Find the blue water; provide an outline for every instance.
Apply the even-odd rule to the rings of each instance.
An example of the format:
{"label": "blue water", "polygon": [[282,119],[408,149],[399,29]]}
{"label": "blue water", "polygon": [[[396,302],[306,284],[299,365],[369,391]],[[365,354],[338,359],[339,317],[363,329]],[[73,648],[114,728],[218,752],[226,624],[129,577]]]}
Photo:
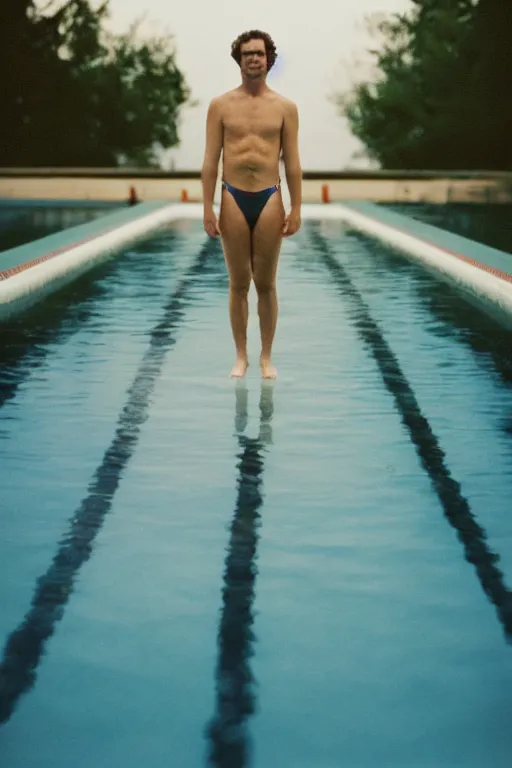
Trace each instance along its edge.
{"label": "blue water", "polygon": [[64,229],[88,222],[122,206],[118,203],[67,201],[57,204],[53,201],[41,201],[27,202],[21,201],[0,201],[0,252],[20,246]]}
{"label": "blue water", "polygon": [[433,225],[505,252],[512,253],[512,205],[503,203],[499,204],[479,204],[463,203],[441,204],[417,203],[385,204],[385,206],[400,213],[408,215],[425,223]]}
{"label": "blue water", "polygon": [[2,335],[0,393],[1,583],[0,758],[10,768],[217,766],[465,768],[508,767],[511,755],[512,611],[512,337],[415,264],[335,222],[305,223],[299,235],[284,242],[279,273],[280,315],[275,347],[278,382],[262,385],[258,375],[258,331],[254,294],[250,296],[249,346],[252,361],[245,384],[228,380],[233,354],[227,314],[227,282],[220,245],[205,242],[199,222],[179,222],[154,235],[11,324]]}

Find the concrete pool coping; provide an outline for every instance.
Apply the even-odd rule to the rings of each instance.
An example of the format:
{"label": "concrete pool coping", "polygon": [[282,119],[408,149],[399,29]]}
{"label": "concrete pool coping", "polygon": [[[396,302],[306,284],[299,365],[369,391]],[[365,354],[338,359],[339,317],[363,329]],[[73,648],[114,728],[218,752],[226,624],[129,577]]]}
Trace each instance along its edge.
{"label": "concrete pool coping", "polygon": [[[164,201],[151,201],[102,215],[94,220],[0,253],[0,321],[23,311],[122,248],[173,220],[202,218],[203,211],[201,203],[179,203]],[[362,200],[354,200],[341,203],[314,204],[305,202],[302,209],[303,220],[335,220],[397,248],[406,255],[414,258],[442,279],[447,280],[463,291],[471,301],[507,327],[512,328],[512,255],[387,209],[381,205]]]}

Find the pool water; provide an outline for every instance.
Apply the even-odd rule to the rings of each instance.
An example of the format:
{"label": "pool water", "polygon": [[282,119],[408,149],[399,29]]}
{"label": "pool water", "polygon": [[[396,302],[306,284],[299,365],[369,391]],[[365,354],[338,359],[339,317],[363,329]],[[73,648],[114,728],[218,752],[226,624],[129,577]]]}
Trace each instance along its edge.
{"label": "pool water", "polygon": [[0,202],[0,252],[17,247],[71,227],[94,220],[121,207],[119,203],[88,202],[84,203],[79,202],[75,203],[64,201],[59,205],[52,201],[46,204],[42,201],[28,202],[19,201],[15,203]]}
{"label": "pool water", "polygon": [[417,203],[401,203],[384,206],[399,213],[411,216],[423,222],[452,232],[505,252],[512,254],[512,204],[479,204],[463,203],[441,204]]}
{"label": "pool water", "polygon": [[274,351],[279,377],[275,383],[261,383],[258,370],[259,343],[255,295],[250,293],[249,370],[244,383],[228,379],[234,356],[227,312],[227,280],[219,241],[205,241],[199,221],[171,224],[11,323],[2,335],[0,379],[1,590],[0,755],[9,768],[145,766],[367,767],[508,767],[511,753],[512,613],[512,337],[413,262],[336,222],[305,222],[299,234],[283,243],[279,274],[280,315]]}

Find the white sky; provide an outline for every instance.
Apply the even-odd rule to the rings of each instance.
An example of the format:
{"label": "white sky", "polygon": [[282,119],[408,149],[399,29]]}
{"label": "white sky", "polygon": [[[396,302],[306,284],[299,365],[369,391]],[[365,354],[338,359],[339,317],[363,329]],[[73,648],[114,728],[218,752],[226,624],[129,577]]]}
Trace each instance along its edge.
{"label": "white sky", "polygon": [[178,2],[160,0],[111,0],[111,28],[117,32],[125,31],[131,23],[144,16],[147,31],[173,34],[178,66],[184,73],[198,107],[183,109],[180,130],[181,146],[170,153],[177,169],[200,169],[203,157],[206,111],[210,98],[240,84],[239,68],[230,57],[230,44],[245,29],[258,28],[268,32],[275,41],[280,57],[268,79],[269,86],[296,102],[299,110],[301,159],[304,170],[334,170],[350,167],[364,167],[367,163],[352,157],[361,147],[328,99],[330,92],[347,89],[355,71],[355,62],[371,62],[366,50],[373,45],[363,27],[366,14],[401,12],[410,8],[410,0],[252,0],[184,0]]}

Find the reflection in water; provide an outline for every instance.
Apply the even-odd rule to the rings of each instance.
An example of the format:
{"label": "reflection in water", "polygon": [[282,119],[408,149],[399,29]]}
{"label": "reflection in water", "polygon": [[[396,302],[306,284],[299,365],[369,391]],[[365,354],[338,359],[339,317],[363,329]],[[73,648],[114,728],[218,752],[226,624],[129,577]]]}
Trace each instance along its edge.
{"label": "reflection in water", "polygon": [[63,343],[66,339],[78,332],[97,310],[97,305],[106,295],[105,282],[108,276],[118,269],[120,262],[117,260],[103,263],[68,286],[65,291],[48,296],[42,303],[30,308],[20,318],[11,318],[2,323],[0,342],[0,408],[14,397],[23,380],[44,364],[53,344]]}
{"label": "reflection in water", "polygon": [[410,216],[428,224],[439,227],[506,252],[512,253],[512,207],[508,204],[484,204],[466,203],[444,204],[406,203],[404,204],[386,204],[385,208]]}
{"label": "reflection in water", "polygon": [[178,239],[174,230],[166,230],[165,235],[157,234],[137,244],[137,254],[150,253],[153,258],[141,259],[136,262],[122,258],[112,258],[100,263],[61,290],[46,297],[44,301],[29,308],[21,315],[9,318],[1,323],[0,338],[0,408],[16,396],[17,390],[24,380],[45,364],[47,357],[53,349],[53,345],[61,344],[80,331],[85,324],[94,319],[102,303],[109,300],[111,293],[111,285],[123,281],[123,276],[129,269],[132,275],[135,270],[143,269],[140,280],[150,284],[161,268],[161,263],[153,256],[157,252],[168,254],[177,248]]}
{"label": "reflection in water", "polygon": [[115,435],[92,479],[88,493],[75,513],[48,569],[37,581],[31,607],[22,623],[8,638],[0,665],[0,724],[9,720],[20,697],[34,685],[37,671],[46,643],[53,633],[73,590],[76,577],[81,567],[91,556],[94,542],[110,509],[123,472],[134,452],[138,442],[140,429],[148,416],[150,397],[166,355],[176,342],[176,333],[188,309],[193,286],[207,264],[212,261],[212,253],[218,250],[214,241],[209,240],[164,307],[162,319],[152,330],[149,344],[129,391],[127,400],[119,416]]}
{"label": "reflection in water", "polygon": [[271,422],[273,413],[273,383],[262,383],[260,398],[260,425],[258,438],[248,438],[243,434],[248,420],[248,394],[245,383],[241,381],[235,385],[236,398],[235,429],[240,450],[237,456],[239,463],[238,491],[234,515],[231,526],[224,576],[223,602],[218,637],[218,647],[216,713],[208,728],[209,747],[208,764],[220,768],[243,768],[249,764],[250,744],[247,728],[247,720],[255,711],[254,681],[249,662],[253,652],[254,635],[252,627],[254,619],[253,608],[257,571],[256,564],[258,537],[257,530],[260,524],[260,508],[264,502],[261,490],[264,447],[272,442]]}
{"label": "reflection in water", "polygon": [[54,204],[50,206],[40,205],[26,204],[16,204],[0,205],[0,252],[17,247],[71,227],[77,226],[96,219],[115,210],[120,207],[117,203],[112,204],[104,203],[75,206],[70,205],[58,206]]}
{"label": "reflection in water", "polygon": [[439,322],[435,327],[429,327],[429,331],[442,338],[451,336],[471,347],[479,359],[483,353],[491,357],[496,368],[506,383],[512,384],[512,332],[484,312],[477,310],[465,294],[457,290],[450,284],[440,279],[418,264],[405,258],[389,245],[378,243],[367,236],[361,237],[358,232],[355,237],[363,242],[366,250],[376,257],[372,262],[372,269],[376,270],[380,265],[384,271],[402,272],[414,287],[417,298]]}
{"label": "reflection in water", "polygon": [[[375,256],[370,267],[375,274],[378,269],[405,274],[414,291],[416,299],[428,312],[435,321],[428,324],[428,332],[439,338],[453,338],[470,349],[479,365],[484,365],[493,377],[498,375],[502,383],[507,389],[512,391],[512,332],[481,311],[476,311],[473,305],[465,296],[450,285],[438,279],[417,264],[406,259],[389,245],[379,243],[365,235],[355,232],[352,236],[364,243],[366,251]],[[512,431],[512,409],[503,410],[501,416],[501,425],[508,438]]]}
{"label": "reflection in water", "polygon": [[485,531],[477,522],[466,499],[462,494],[460,485],[452,476],[445,462],[445,455],[428,421],[421,411],[418,401],[393,352],[387,343],[378,325],[373,318],[366,303],[345,269],[332,254],[327,243],[312,224],[311,233],[315,249],[327,268],[331,281],[339,290],[344,300],[350,301],[354,310],[352,316],[357,331],[374,358],[386,387],[394,399],[397,409],[414,445],[422,466],[428,474],[449,523],[453,526],[463,546],[466,559],[473,564],[482,588],[491,602],[495,605],[498,617],[503,627],[507,641],[512,642],[512,593],[506,586],[502,573],[497,566],[500,557],[489,548]]}

